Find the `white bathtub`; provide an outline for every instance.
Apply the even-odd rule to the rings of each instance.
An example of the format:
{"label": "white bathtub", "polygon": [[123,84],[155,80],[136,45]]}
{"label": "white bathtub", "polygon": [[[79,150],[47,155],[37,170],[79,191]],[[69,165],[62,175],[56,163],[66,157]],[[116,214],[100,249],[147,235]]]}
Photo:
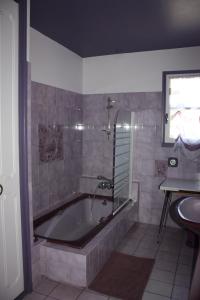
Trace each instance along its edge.
{"label": "white bathtub", "polygon": [[101,198],[85,197],[73,202],[65,208],[62,208],[55,211],[55,213],[44,219],[40,217],[40,221],[35,228],[34,233],[36,237],[44,238],[49,241],[60,243],[65,243],[75,247],[81,248],[107,224],[113,217],[112,215],[113,203],[111,200]]}

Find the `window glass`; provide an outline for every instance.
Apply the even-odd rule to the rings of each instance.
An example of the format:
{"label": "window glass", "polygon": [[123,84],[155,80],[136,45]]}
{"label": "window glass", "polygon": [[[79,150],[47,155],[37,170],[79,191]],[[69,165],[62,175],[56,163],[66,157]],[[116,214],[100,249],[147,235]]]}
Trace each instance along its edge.
{"label": "window glass", "polygon": [[165,119],[164,142],[169,142],[173,143],[176,138],[180,135],[184,138],[195,140],[200,139],[200,73],[196,74],[183,74],[168,74],[165,78]]}

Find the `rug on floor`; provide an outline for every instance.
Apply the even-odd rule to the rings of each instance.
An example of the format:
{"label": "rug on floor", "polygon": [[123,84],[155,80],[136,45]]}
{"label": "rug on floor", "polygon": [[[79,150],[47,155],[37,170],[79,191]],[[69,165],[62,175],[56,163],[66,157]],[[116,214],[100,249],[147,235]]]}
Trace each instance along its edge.
{"label": "rug on floor", "polygon": [[90,285],[89,288],[95,291],[114,297],[126,300],[141,300],[145,287],[147,283],[153,267],[154,263],[154,259],[145,258],[132,256],[117,252],[113,252],[110,258],[103,268]]}

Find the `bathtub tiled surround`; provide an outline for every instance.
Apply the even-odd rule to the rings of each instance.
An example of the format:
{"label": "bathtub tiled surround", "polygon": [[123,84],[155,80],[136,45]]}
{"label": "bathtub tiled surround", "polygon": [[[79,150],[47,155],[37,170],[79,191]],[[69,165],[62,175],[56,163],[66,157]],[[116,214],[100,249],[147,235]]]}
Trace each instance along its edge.
{"label": "bathtub tiled surround", "polygon": [[83,249],[77,249],[66,246],[50,243],[40,243],[40,258],[41,274],[51,279],[61,282],[69,283],[78,286],[84,287],[89,285],[101,269],[119,243],[130,228],[137,220],[137,204],[135,203],[134,205],[130,204],[126,207],[117,215],[113,218],[111,222],[104,227]]}
{"label": "bathtub tiled surround", "polygon": [[[160,244],[158,246],[156,236],[157,238],[158,227],[150,224],[137,224],[130,229],[130,230],[122,241],[117,250],[125,254],[143,256],[146,251],[146,257],[155,257],[155,264],[144,292],[142,300],[187,300],[189,297],[189,291],[193,258],[193,249],[186,246],[185,243],[185,235],[183,230],[177,229],[167,228]],[[82,288],[56,282],[43,277],[36,287],[34,289],[34,293],[25,297],[26,300],[39,299],[47,299],[51,300],[55,299],[60,300],[64,299],[75,300],[112,300],[117,299],[109,296],[101,294],[87,288]]]}
{"label": "bathtub tiled surround", "polygon": [[76,124],[82,123],[82,95],[50,86],[35,82],[32,82],[31,91],[31,117],[32,123],[31,140],[32,146],[31,150],[32,154],[32,178],[33,216],[36,217],[66,199],[75,191],[76,193],[79,189],[79,180],[81,173],[82,132],[75,129]]}

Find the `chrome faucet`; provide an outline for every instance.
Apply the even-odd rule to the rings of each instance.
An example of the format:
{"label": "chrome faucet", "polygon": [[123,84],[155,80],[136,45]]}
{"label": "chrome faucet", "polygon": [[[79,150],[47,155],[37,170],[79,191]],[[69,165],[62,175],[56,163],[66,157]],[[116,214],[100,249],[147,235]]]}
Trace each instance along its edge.
{"label": "chrome faucet", "polygon": [[98,188],[103,189],[109,189],[109,190],[113,188],[113,182],[112,180],[107,178],[107,177],[100,175],[98,175],[97,178],[98,180],[102,180],[102,181],[98,183]]}
{"label": "chrome faucet", "polygon": [[112,180],[107,178],[107,177],[100,175],[98,175],[97,178],[99,180],[111,181]]}

